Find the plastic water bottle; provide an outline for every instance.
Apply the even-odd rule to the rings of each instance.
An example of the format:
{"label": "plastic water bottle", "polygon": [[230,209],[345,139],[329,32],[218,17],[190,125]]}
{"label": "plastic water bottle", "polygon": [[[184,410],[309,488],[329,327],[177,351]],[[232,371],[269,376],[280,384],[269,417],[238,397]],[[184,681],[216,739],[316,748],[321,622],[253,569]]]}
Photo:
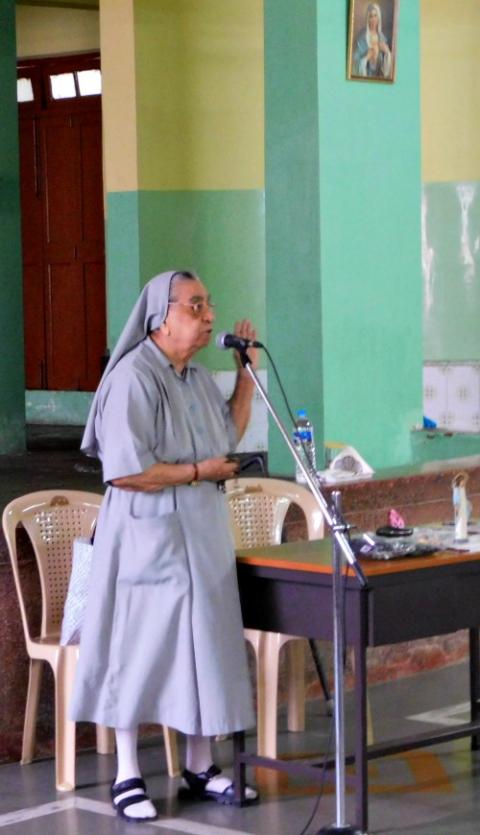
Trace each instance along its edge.
{"label": "plastic water bottle", "polygon": [[[306,410],[300,408],[297,412],[297,418],[294,429],[293,438],[294,444],[298,453],[308,470],[316,472],[315,446],[313,425],[309,420],[307,416]],[[304,474],[297,463],[295,477],[297,482],[305,485],[306,481]]]}

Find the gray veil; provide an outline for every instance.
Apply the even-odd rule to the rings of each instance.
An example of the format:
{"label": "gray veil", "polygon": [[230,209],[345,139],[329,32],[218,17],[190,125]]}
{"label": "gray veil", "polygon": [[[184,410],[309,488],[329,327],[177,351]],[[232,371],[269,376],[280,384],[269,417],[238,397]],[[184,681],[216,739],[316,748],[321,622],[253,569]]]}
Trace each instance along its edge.
{"label": "gray veil", "polygon": [[89,456],[94,457],[98,456],[98,446],[95,426],[98,409],[99,396],[106,379],[121,358],[131,350],[145,338],[149,332],[157,328],[164,322],[167,315],[171,280],[177,271],[168,271],[160,274],[151,279],[144,287],[114,348],[94,396],[87,420],[81,444],[81,450]]}

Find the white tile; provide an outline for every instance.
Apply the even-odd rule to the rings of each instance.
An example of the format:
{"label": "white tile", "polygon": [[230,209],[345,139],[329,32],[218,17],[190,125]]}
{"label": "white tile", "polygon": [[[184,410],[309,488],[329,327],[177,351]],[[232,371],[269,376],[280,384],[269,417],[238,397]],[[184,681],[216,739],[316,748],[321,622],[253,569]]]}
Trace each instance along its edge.
{"label": "white tile", "polygon": [[423,370],[423,380],[424,402],[423,410],[425,416],[435,421],[440,426],[445,426],[447,410],[448,365],[443,364],[425,364]]}
{"label": "white tile", "polygon": [[447,410],[452,419],[448,427],[461,432],[473,432],[478,430],[480,407],[480,369],[478,364],[451,364],[448,377],[447,398]]}

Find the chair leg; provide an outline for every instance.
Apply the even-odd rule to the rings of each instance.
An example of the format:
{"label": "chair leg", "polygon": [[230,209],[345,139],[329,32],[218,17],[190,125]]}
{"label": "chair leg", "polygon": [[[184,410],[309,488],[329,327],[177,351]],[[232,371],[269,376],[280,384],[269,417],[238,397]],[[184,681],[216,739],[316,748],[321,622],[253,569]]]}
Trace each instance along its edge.
{"label": "chair leg", "polygon": [[171,777],[176,777],[180,775],[180,771],[178,755],[177,738],[176,731],[165,725],[162,726],[163,732],[165,749],[166,755],[168,775]]}
{"label": "chair leg", "polygon": [[27,764],[32,762],[34,754],[36,737],[36,726],[39,700],[43,668],[43,661],[38,659],[31,659],[29,669],[29,678],[25,714],[21,760],[21,764]]}
{"label": "chair leg", "polygon": [[106,755],[115,753],[115,736],[114,729],[101,725],[96,725],[96,748],[98,754]]}
{"label": "chair leg", "polygon": [[76,647],[61,647],[55,671],[55,744],[56,766],[56,787],[58,791],[72,791],[75,787],[75,763],[76,745],[75,734],[76,724],[68,718],[68,710],[72,692],[78,653]]}
{"label": "chair leg", "polygon": [[287,726],[289,731],[297,732],[305,730],[305,648],[303,640],[290,640],[286,646],[288,662],[288,709]]}
{"label": "chair leg", "polygon": [[257,746],[259,755],[275,758],[277,751],[277,728],[278,682],[280,640],[281,636],[277,633],[264,633],[264,639],[260,645],[259,659],[258,698],[258,713]]}

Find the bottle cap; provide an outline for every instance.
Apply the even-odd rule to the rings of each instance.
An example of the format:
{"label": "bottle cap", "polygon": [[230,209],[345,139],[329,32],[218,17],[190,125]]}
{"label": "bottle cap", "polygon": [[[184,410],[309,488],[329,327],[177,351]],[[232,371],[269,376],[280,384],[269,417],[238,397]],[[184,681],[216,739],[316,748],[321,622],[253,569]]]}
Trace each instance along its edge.
{"label": "bottle cap", "polygon": [[305,409],[298,409],[297,412],[297,416],[303,418],[307,416],[307,413]]}

